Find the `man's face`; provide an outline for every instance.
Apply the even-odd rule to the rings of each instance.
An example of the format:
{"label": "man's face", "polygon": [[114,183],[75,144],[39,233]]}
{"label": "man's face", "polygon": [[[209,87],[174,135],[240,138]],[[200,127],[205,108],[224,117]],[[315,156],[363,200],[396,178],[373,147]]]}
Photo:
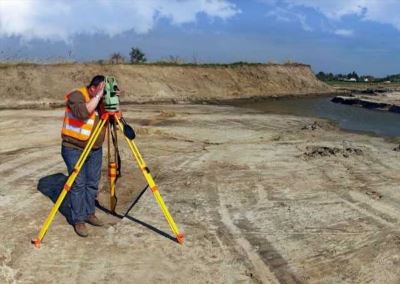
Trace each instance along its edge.
{"label": "man's face", "polygon": [[96,95],[101,89],[102,91],[102,89],[104,85],[105,84],[101,83],[96,87],[97,86],[93,86],[89,87],[88,91],[90,96],[92,97]]}

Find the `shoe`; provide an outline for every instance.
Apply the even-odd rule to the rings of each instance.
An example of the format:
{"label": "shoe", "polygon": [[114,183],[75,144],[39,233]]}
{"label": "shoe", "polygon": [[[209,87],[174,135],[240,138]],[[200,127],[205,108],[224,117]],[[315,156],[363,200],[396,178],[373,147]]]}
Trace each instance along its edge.
{"label": "shoe", "polygon": [[86,220],[86,222],[94,226],[103,226],[103,222],[100,221],[95,215],[96,214],[90,214]]}
{"label": "shoe", "polygon": [[88,232],[85,224],[83,223],[77,223],[79,224],[75,224],[74,227],[75,232],[81,237],[86,237],[88,236]]}

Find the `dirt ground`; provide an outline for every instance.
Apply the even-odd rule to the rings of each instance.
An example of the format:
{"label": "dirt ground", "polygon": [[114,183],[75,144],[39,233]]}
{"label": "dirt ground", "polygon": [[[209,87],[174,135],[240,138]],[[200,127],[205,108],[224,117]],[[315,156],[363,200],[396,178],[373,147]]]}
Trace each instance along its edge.
{"label": "dirt ground", "polygon": [[[400,152],[393,151],[396,145],[381,138],[340,131],[326,121],[283,115],[262,114],[251,110],[227,106],[191,105],[146,105],[125,107],[125,118],[139,132],[136,142],[153,173],[166,203],[179,227],[185,232],[186,242],[181,246],[169,238],[169,228],[150,191],[146,191],[126,217],[121,219],[97,209],[99,217],[106,222],[105,228],[89,227],[89,238],[81,238],[76,235],[64,216],[58,212],[39,250],[30,244],[30,240],[35,236],[53,204],[49,196],[56,195],[62,184],[66,170],[60,154],[60,132],[63,110],[0,110],[0,283],[384,283],[400,283],[400,245]],[[118,182],[118,212],[123,215],[146,185],[124,141],[119,140],[123,162],[123,176]],[[101,182],[99,202],[107,208],[107,184],[104,178]],[[107,174],[104,164],[103,177]]]}

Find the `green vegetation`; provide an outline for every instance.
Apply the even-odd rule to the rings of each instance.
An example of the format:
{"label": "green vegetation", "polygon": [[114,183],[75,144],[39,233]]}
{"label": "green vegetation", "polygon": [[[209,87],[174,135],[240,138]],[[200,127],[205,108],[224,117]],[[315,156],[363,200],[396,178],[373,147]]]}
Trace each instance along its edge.
{"label": "green vegetation", "polygon": [[[134,65],[153,66],[169,66],[192,67],[228,67],[232,68],[244,66],[271,66],[306,67],[311,67],[305,64],[299,63],[287,63],[283,64],[275,63],[263,63],[245,62],[219,63],[178,63],[162,61],[155,61],[153,62],[138,63]],[[0,62],[0,68],[4,67],[5,68],[11,66],[16,66],[51,65],[64,65],[79,64],[88,65],[93,64],[108,65],[117,64],[111,62],[110,60],[99,59],[94,61],[86,62],[69,61],[61,62],[31,62],[27,60],[25,61],[8,61]],[[118,64],[123,65],[131,65],[125,61]]]}
{"label": "green vegetation", "polygon": [[397,83],[400,83],[400,74],[393,74],[395,75],[390,75],[385,77],[384,79],[383,77],[383,81],[389,81]]}
{"label": "green vegetation", "polygon": [[144,52],[138,47],[132,47],[128,57],[119,52],[113,52],[108,58],[104,58],[83,62],[79,62],[70,57],[70,52],[68,53],[68,57],[61,57],[42,59],[31,59],[15,57],[11,57],[1,60],[0,58],[0,68],[4,67],[5,68],[10,65],[47,65],[45,64],[56,65],[83,64],[98,64],[102,65],[123,64],[166,66],[195,67],[220,67],[224,68],[229,67],[231,68],[245,66],[277,66],[300,67],[310,67],[310,65],[296,62],[291,60],[287,60],[282,63],[278,63],[274,61],[262,62],[254,62],[240,61],[228,63],[201,63],[195,55],[193,59],[188,61],[178,56],[170,55],[167,57],[162,58],[155,61],[148,61]]}
{"label": "green vegetation", "polygon": [[130,56],[130,61],[132,64],[143,63],[147,61],[147,60],[144,53],[139,49],[139,48],[136,47],[132,48],[129,54]]}
{"label": "green vegetation", "polygon": [[43,59],[32,59],[12,58],[8,58],[4,60],[0,60],[0,68],[4,67],[5,68],[10,65],[44,65],[48,64],[55,65],[84,64],[98,64],[102,65],[125,64],[130,64],[152,66],[170,66],[193,67],[228,68],[226,67],[232,68],[246,66],[276,66],[299,67],[310,67],[310,65],[295,62],[291,60],[287,60],[282,63],[277,63],[273,61],[269,61],[265,63],[259,62],[254,62],[240,61],[228,63],[202,63],[198,61],[197,57],[194,56],[191,62],[184,59],[178,56],[168,55],[170,56],[154,61],[148,61],[144,52],[138,47],[132,47],[128,57],[119,52],[114,52],[107,58],[100,59],[84,62],[78,62],[70,58],[66,59],[62,57]]}
{"label": "green vegetation", "polygon": [[351,83],[400,83],[400,74],[389,75],[381,78],[372,76],[370,75],[364,75],[360,76],[354,71],[351,73],[345,74],[341,74],[325,73],[321,71],[316,74],[316,77],[322,81],[327,82],[327,83],[332,82],[335,84],[340,84],[340,82],[346,83],[350,82]]}
{"label": "green vegetation", "polygon": [[323,73],[322,71],[316,74],[317,78],[323,81],[342,81],[361,82],[372,81],[376,78],[368,75],[364,76],[359,76],[355,71],[351,72],[353,73],[343,74]]}
{"label": "green vegetation", "polygon": [[120,53],[116,52],[118,53],[113,53],[110,57],[110,63],[113,64],[120,64],[125,62],[125,59]]}

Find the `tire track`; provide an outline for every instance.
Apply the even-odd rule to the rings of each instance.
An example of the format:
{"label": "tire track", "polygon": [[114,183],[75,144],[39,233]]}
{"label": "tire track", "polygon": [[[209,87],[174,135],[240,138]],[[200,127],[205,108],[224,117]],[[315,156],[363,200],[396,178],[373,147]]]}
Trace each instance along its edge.
{"label": "tire track", "polygon": [[[1,153],[0,156],[2,162],[0,164],[0,173],[5,173],[16,168],[21,168],[33,163],[37,163],[39,159],[43,157],[43,150],[50,156],[51,155],[59,154],[59,150],[55,151],[50,149],[56,146],[49,146],[47,147],[36,147],[22,148],[15,150]],[[14,158],[14,155],[18,155],[18,156]]]}
{"label": "tire track", "polygon": [[51,171],[49,170],[51,170],[55,169],[57,165],[60,165],[60,161],[57,160],[55,163],[54,160],[49,160],[54,162],[48,162],[43,165],[44,166],[36,167],[30,167],[34,169],[30,170],[26,170],[26,168],[22,168],[16,173],[15,173],[6,179],[5,178],[5,182],[0,183],[3,187],[12,185],[15,182],[25,178],[33,175],[35,179],[37,177],[38,177],[42,175],[45,175]]}
{"label": "tire track", "polygon": [[260,280],[266,283],[280,283],[280,279],[277,278],[275,274],[271,271],[269,267],[255,250],[250,242],[246,238],[242,237],[244,235],[241,231],[233,222],[228,211],[226,201],[225,203],[226,197],[222,195],[222,191],[219,187],[219,183],[217,178],[215,175],[217,191],[219,203],[218,211],[221,217],[222,222],[228,230],[230,234],[234,240],[236,244],[237,250],[245,253],[252,264],[255,272]]}

